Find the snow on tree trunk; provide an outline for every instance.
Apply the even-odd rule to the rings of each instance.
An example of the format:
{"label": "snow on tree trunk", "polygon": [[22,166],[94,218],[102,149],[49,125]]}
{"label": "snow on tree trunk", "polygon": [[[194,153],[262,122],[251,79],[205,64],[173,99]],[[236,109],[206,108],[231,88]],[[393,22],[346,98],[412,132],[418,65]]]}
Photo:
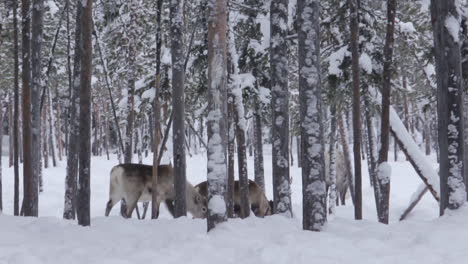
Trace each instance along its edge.
{"label": "snow on tree trunk", "polygon": [[80,144],[73,144],[73,142],[77,142],[79,137],[79,106],[80,84],[81,60],[82,53],[81,28],[82,10],[81,5],[77,5],[76,15],[75,44],[73,72],[73,78],[72,91],[70,91],[71,96],[71,100],[69,108],[70,117],[69,132],[69,142],[72,143],[68,145],[66,177],[65,184],[65,192],[64,211],[63,215],[64,219],[75,219],[76,207],[78,164],[78,155]]}
{"label": "snow on tree trunk", "polygon": [[329,214],[335,214],[335,207],[337,199],[336,190],[336,139],[337,119],[336,115],[337,113],[336,106],[334,103],[330,108],[331,115],[330,134],[329,157],[329,183],[330,181],[329,190],[329,200],[328,202]]}
{"label": "snow on tree trunk", "polygon": [[387,21],[386,38],[384,48],[383,82],[382,95],[381,141],[379,155],[377,173],[377,180],[380,196],[378,200],[379,206],[379,213],[378,218],[380,223],[388,224],[389,218],[390,185],[391,170],[387,169],[387,167],[391,167],[387,164],[388,159],[390,126],[389,116],[391,88],[392,63],[394,39],[396,7],[396,0],[389,0],[387,3]]}
{"label": "snow on tree trunk", "polygon": [[[249,190],[249,185],[247,165],[246,132],[246,123],[244,117],[244,107],[242,95],[242,88],[240,84],[238,64],[238,55],[235,47],[234,30],[233,31],[235,22],[230,20],[229,43],[228,45],[230,58],[229,65],[231,75],[229,79],[229,98],[231,106],[233,127],[229,131],[229,141],[234,140],[234,133],[237,143],[238,168],[239,178],[239,183],[240,217],[245,218],[250,215]],[[232,202],[230,201],[234,186],[234,177],[228,179],[228,197],[227,201],[228,207],[228,216]]]}
{"label": "snow on tree trunk", "polygon": [[289,162],[289,102],[288,79],[288,43],[286,39],[288,32],[288,0],[271,0],[270,19],[270,28],[271,33],[270,42],[271,96],[272,108],[272,160],[273,182],[274,212],[279,214],[283,214],[289,217],[292,217],[292,211]]}
{"label": "snow on tree trunk", "polygon": [[326,221],[326,195],[323,140],[321,89],[320,78],[320,1],[316,0],[298,0],[297,5],[299,25],[298,32],[299,42],[299,62],[300,116],[302,147],[302,168],[303,202],[303,230],[321,231]]}
{"label": "snow on tree trunk", "polygon": [[209,9],[208,22],[208,107],[207,127],[208,133],[208,162],[207,166],[208,170],[207,180],[208,186],[208,210],[207,223],[208,231],[212,230],[217,225],[227,220],[225,195],[227,179],[226,148],[226,130],[225,113],[227,109],[226,94],[226,49],[227,13],[226,0],[209,0],[208,7]]}
{"label": "snow on tree trunk", "polygon": [[435,50],[437,89],[438,127],[438,132],[440,155],[440,192],[441,196],[440,207],[440,215],[443,215],[446,208],[451,209],[456,209],[460,207],[465,203],[466,199],[465,179],[463,173],[464,140],[463,135],[463,81],[461,71],[460,33],[461,15],[461,4],[457,0],[437,1],[431,0],[431,12]]}
{"label": "snow on tree trunk", "polygon": [[172,0],[170,8],[171,26],[171,47],[172,69],[172,80],[173,98],[172,102],[173,116],[173,149],[174,171],[175,210],[175,217],[186,216],[186,198],[185,200],[186,185],[185,128],[185,106],[184,83],[185,74],[184,67],[183,31],[184,27],[183,12],[183,0]]}
{"label": "snow on tree trunk", "polygon": [[261,108],[262,108],[261,104],[258,94],[254,96],[254,106],[253,127],[254,161],[254,179],[257,184],[265,191],[264,169],[263,146],[262,123],[262,113]]}
{"label": "snow on tree trunk", "polygon": [[361,161],[361,119],[360,87],[359,42],[359,7],[358,0],[349,0],[350,12],[350,28],[351,34],[350,47],[352,55],[352,75],[353,97],[352,109],[353,123],[353,150],[354,156],[354,198],[354,215],[356,220],[362,219],[362,184]]}
{"label": "snow on tree trunk", "polygon": [[92,0],[83,0],[81,25],[83,53],[81,57],[80,91],[79,134],[80,145],[79,152],[79,180],[77,204],[77,212],[78,224],[84,226],[90,226],[90,185],[91,141],[91,89],[92,67],[92,33],[93,29],[92,10]]}

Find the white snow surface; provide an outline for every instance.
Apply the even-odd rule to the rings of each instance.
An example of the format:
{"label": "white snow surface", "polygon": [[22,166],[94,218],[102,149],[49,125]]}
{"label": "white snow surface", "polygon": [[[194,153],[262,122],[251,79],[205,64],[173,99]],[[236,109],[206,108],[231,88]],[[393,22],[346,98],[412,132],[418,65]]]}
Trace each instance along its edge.
{"label": "white snow surface", "polygon": [[[222,224],[207,235],[206,220],[184,217],[172,220],[165,206],[161,204],[161,214],[158,220],[123,219],[118,215],[120,206],[116,205],[108,218],[103,216],[109,190],[109,170],[118,163],[116,156],[111,156],[110,162],[103,157],[93,157],[91,165],[91,227],[79,227],[75,221],[62,221],[66,160],[59,162],[57,167],[44,170],[44,192],[40,194],[39,218],[11,217],[13,209],[13,168],[3,167],[4,214],[0,216],[0,263],[17,264],[42,263],[61,264],[88,263],[113,264],[136,263],[269,263],[357,263],[362,264],[389,263],[461,263],[468,258],[468,209],[464,208],[438,219],[438,204],[431,195],[425,195],[405,221],[397,221],[421,181],[411,166],[400,152],[399,162],[388,161],[392,169],[390,207],[390,225],[377,224],[373,191],[370,187],[367,166],[363,161],[363,221],[355,221],[353,216],[354,210],[348,197],[347,206],[336,207],[336,215],[330,218],[322,232],[302,231],[302,193],[301,172],[296,163],[291,168],[292,182],[291,186],[294,217],[290,219],[280,216],[270,216],[263,218],[250,217],[244,220],[234,219]],[[206,152],[187,157],[187,178],[193,185],[206,180]],[[266,196],[272,199],[271,162],[271,146],[264,145],[265,158]],[[253,180],[253,158],[248,156],[249,178]],[[437,166],[434,156],[428,156],[429,165],[434,172]],[[152,157],[144,158],[144,163],[150,164]],[[8,157],[3,155],[3,164],[7,164]]]}

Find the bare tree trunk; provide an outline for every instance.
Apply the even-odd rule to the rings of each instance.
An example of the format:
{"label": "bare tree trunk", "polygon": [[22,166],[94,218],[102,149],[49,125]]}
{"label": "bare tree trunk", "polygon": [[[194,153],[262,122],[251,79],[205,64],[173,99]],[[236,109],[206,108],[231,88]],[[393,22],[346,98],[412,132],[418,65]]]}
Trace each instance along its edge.
{"label": "bare tree trunk", "polygon": [[289,101],[288,78],[288,40],[287,42],[288,28],[283,25],[288,22],[288,0],[272,0],[270,10],[270,26],[271,30],[270,47],[271,90],[272,100],[272,160],[273,182],[274,212],[280,214],[292,217],[292,210],[290,180],[289,155]]}
{"label": "bare tree trunk", "polygon": [[69,138],[67,161],[67,167],[65,189],[64,213],[63,215],[64,219],[75,219],[75,215],[77,206],[77,186],[78,164],[78,157],[79,149],[81,144],[73,144],[73,142],[77,142],[79,137],[79,124],[78,119],[79,115],[80,85],[81,60],[82,54],[82,31],[81,27],[82,13],[82,6],[78,4],[76,14],[75,45],[73,72],[73,82],[71,94],[71,100],[69,108],[70,113]]}
{"label": "bare tree trunk", "polygon": [[320,1],[316,0],[298,0],[297,5],[299,25],[298,31],[299,61],[299,72],[301,131],[302,146],[304,150],[315,150],[302,152],[302,180],[303,202],[303,229],[306,230],[318,231],[322,230],[327,218],[326,205],[326,192],[325,173],[322,113],[320,74]]}
{"label": "bare tree trunk", "polygon": [[174,116],[173,127],[173,148],[174,170],[175,211],[175,217],[186,216],[186,200],[185,196],[186,186],[185,133],[185,104],[184,85],[185,73],[184,68],[182,35],[183,33],[183,0],[175,0],[171,2],[170,12],[171,20],[171,44],[172,66],[172,82],[173,94],[172,107]]}
{"label": "bare tree trunk", "polygon": [[301,157],[302,155],[301,151],[302,153],[301,146],[301,141],[300,136],[296,136],[297,153],[297,160],[298,168],[301,168],[302,166],[302,161]]}
{"label": "bare tree trunk", "polygon": [[12,102],[13,96],[11,92],[10,92],[8,96],[9,100],[7,110],[8,108],[8,124],[9,146],[9,167],[12,167],[14,164],[14,142],[13,137],[14,139],[13,132],[14,121],[13,112],[13,107],[14,103]]}
{"label": "bare tree trunk", "polygon": [[457,209],[465,203],[466,199],[466,187],[463,166],[468,164],[463,164],[464,151],[463,124],[463,81],[461,71],[461,58],[459,37],[460,37],[460,3],[454,0],[440,1],[431,0],[431,12],[435,49],[436,72],[437,84],[438,132],[438,138],[440,153],[440,199],[440,215],[444,214],[446,208],[451,209]]}
{"label": "bare tree trunk", "polygon": [[253,130],[253,134],[254,141],[253,139],[254,147],[254,178],[256,183],[265,191],[264,168],[263,150],[262,127],[262,117],[261,108],[259,100],[258,95],[255,95],[254,101],[255,107],[254,105],[255,113],[254,111]]}
{"label": "bare tree trunk", "polygon": [[230,219],[234,217],[234,180],[235,160],[234,162],[235,154],[234,156],[235,148],[235,126],[234,115],[235,107],[234,105],[235,97],[232,91],[235,80],[232,76],[234,74],[236,66],[234,60],[233,52],[235,52],[234,41],[235,41],[233,31],[232,22],[230,19],[229,38],[228,68],[228,80],[229,84],[228,101],[228,164],[228,177],[226,191],[226,197],[227,215]]}
{"label": "bare tree trunk", "polygon": [[3,139],[2,141],[4,133],[2,132],[4,131],[3,128],[4,117],[3,108],[5,99],[3,95],[1,95],[0,98],[0,214],[3,210],[3,195],[2,176],[2,161],[1,156],[3,144]]}
{"label": "bare tree trunk", "polygon": [[[161,105],[160,101],[161,83],[161,59],[162,37],[161,30],[162,32],[162,27],[161,23],[162,19],[162,8],[163,0],[157,0],[156,21],[157,25],[156,36],[156,71],[155,92],[155,96],[153,104],[153,115],[154,126],[153,133],[149,132],[152,136],[153,140],[152,144],[153,152],[153,168],[158,168],[159,162],[160,157],[158,152],[160,143],[161,118]],[[157,219],[159,216],[159,207],[157,203],[158,191],[157,193],[158,175],[158,170],[153,169],[152,174],[152,196],[151,219]],[[152,120],[150,116],[150,130],[152,127],[151,122]]]}
{"label": "bare tree trunk", "polygon": [[37,206],[38,187],[37,182],[37,175],[33,174],[33,167],[32,140],[31,117],[31,78],[30,55],[31,55],[30,46],[30,0],[22,0],[22,64],[23,102],[23,152],[24,156],[23,173],[24,178],[23,183],[24,188],[23,193],[23,202],[22,211],[25,216],[37,216],[38,213]]}
{"label": "bare tree trunk", "polygon": [[83,1],[81,25],[83,53],[81,59],[80,93],[79,136],[81,143],[79,150],[79,183],[77,203],[77,212],[78,224],[84,226],[90,226],[90,174],[91,152],[90,154],[91,137],[90,133],[91,127],[91,88],[92,66],[92,33],[93,29],[92,10],[92,0],[87,0],[87,2]]}
{"label": "bare tree trunk", "polygon": [[330,182],[329,191],[329,203],[328,201],[329,214],[335,214],[335,205],[337,200],[336,189],[336,141],[337,119],[337,112],[336,105],[332,104],[330,107],[331,117],[331,123],[330,128],[331,132],[330,134],[329,157],[329,178]]}
{"label": "bare tree trunk", "polygon": [[351,36],[350,47],[352,55],[352,75],[353,97],[353,142],[354,164],[354,181],[355,179],[354,188],[354,214],[356,220],[362,220],[362,185],[361,162],[361,128],[360,93],[360,82],[359,49],[359,0],[349,0],[350,10],[350,24]]}
{"label": "bare tree trunk", "polygon": [[34,179],[34,188],[32,196],[34,203],[34,216],[37,216],[38,206],[36,201],[38,198],[37,189],[42,186],[42,157],[41,153],[42,140],[41,109],[40,100],[41,102],[42,78],[41,76],[42,72],[42,58],[41,54],[43,33],[42,34],[44,5],[43,0],[32,0],[32,15],[31,58],[32,79],[31,94],[32,132],[32,163]]}
{"label": "bare tree trunk", "polygon": [[207,228],[209,232],[219,224],[227,220],[225,194],[227,179],[226,148],[227,135],[225,118],[225,114],[227,110],[226,93],[226,55],[227,47],[226,43],[227,27],[227,7],[226,0],[209,0],[208,31],[208,111],[209,111],[207,123],[208,139],[208,173],[207,177],[208,189],[208,205]]}
{"label": "bare tree trunk", "polygon": [[14,215],[17,216],[19,215],[19,120],[20,116],[19,109],[19,54],[18,31],[18,24],[17,17],[18,1],[14,1],[13,8],[13,16],[14,38],[14,108],[13,131],[13,140],[14,162]]}

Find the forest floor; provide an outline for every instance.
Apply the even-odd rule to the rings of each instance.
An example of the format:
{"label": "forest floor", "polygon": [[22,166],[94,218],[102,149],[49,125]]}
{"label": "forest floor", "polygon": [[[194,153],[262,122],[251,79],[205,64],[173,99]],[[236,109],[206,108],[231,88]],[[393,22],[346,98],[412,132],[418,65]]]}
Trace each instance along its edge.
{"label": "forest floor", "polygon": [[[281,216],[270,216],[263,219],[254,217],[243,220],[230,220],[212,232],[206,234],[206,220],[186,218],[172,219],[164,205],[161,206],[161,218],[155,221],[131,219],[125,220],[118,215],[120,205],[116,205],[108,218],[104,217],[105,205],[108,199],[109,171],[117,162],[114,155],[109,162],[105,157],[92,157],[91,203],[92,227],[80,227],[73,221],[62,220],[66,161],[60,162],[57,167],[44,170],[44,192],[40,194],[39,218],[13,217],[13,168],[3,168],[4,211],[0,218],[0,264],[81,263],[117,264],[132,263],[257,263],[341,263],[426,263],[464,263],[468,257],[468,208],[463,209],[449,216],[438,218],[438,205],[428,192],[405,221],[399,223],[398,219],[421,181],[408,162],[401,155],[398,162],[391,162],[392,170],[390,212],[391,224],[387,226],[377,223],[373,191],[370,187],[366,164],[363,168],[363,209],[364,221],[354,221],[352,203],[348,196],[347,205],[337,207],[337,215],[330,218],[322,233],[302,231],[301,225],[302,215],[301,174],[296,165],[291,169],[294,218],[288,219]],[[206,153],[187,157],[187,178],[194,185],[206,179]],[[265,168],[267,195],[271,200],[271,156],[265,145]],[[249,177],[253,179],[253,158],[249,156]],[[7,157],[3,156],[3,164],[8,164]],[[145,163],[151,163],[151,157],[147,157]],[[434,169],[437,164],[430,156]]]}

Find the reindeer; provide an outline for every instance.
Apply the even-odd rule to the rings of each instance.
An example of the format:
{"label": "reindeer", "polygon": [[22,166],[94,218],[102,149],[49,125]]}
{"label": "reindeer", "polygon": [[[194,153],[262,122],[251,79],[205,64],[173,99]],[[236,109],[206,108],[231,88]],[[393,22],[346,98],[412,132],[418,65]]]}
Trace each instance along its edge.
{"label": "reindeer", "polygon": [[[337,149],[336,152],[336,158],[335,162],[336,166],[336,190],[337,196],[336,205],[338,205],[341,200],[341,205],[345,205],[346,196],[348,188],[348,174],[352,172],[347,171],[345,162],[345,158],[343,152]],[[325,153],[325,171],[327,187],[327,190],[332,183],[330,177],[329,168],[330,160],[330,156],[327,150]]]}
{"label": "reindeer", "polygon": [[[272,201],[268,201],[262,189],[258,184],[251,180],[249,180],[249,204],[251,205],[251,209],[257,217],[263,217],[267,215],[272,215]],[[236,215],[240,215],[240,194],[239,181],[234,181],[234,211]],[[207,183],[208,182],[204,181],[195,186],[195,188],[202,196],[206,197],[208,196],[207,187]]]}
{"label": "reindeer", "polygon": [[[140,164],[120,164],[112,168],[110,175],[110,189],[109,200],[106,207],[105,215],[108,216],[113,206],[119,201],[124,200],[127,206],[122,215],[126,218],[131,217],[132,213],[136,206],[138,201],[147,202],[152,200],[152,172],[153,166]],[[158,165],[157,206],[158,209],[161,202],[174,200],[175,196],[173,181],[173,169],[171,165]],[[186,192],[186,202],[188,211],[196,218],[206,218],[207,204],[206,198],[199,194],[191,184],[187,181]]]}

